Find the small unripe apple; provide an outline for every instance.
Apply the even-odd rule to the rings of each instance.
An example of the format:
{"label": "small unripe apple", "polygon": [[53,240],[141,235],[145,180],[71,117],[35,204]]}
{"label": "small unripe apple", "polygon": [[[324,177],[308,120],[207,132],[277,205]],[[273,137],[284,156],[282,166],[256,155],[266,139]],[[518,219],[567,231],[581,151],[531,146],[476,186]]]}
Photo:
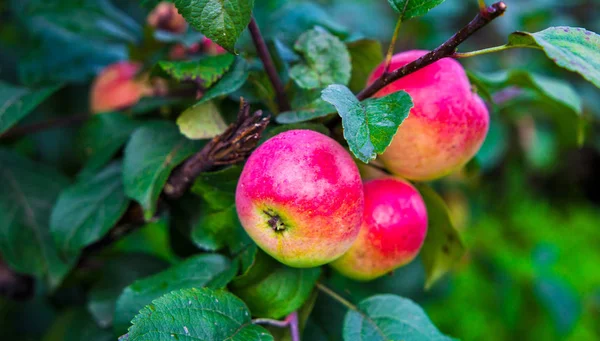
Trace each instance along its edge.
{"label": "small unripe apple", "polygon": [[417,190],[409,183],[403,180],[391,177],[385,177],[365,182],[364,187],[365,202],[364,217],[358,238],[347,252],[330,265],[343,275],[356,280],[366,281],[375,279],[388,273],[412,261],[418,253],[425,239],[428,221],[426,207],[422,198]]}
{"label": "small unripe apple", "polygon": [[[381,97],[402,90],[410,93],[414,104],[409,116],[399,128],[391,144],[379,158],[389,171],[404,178],[415,180],[432,180],[446,175],[465,165],[479,150],[486,136],[489,125],[489,114],[485,105],[478,95],[472,92],[471,86],[463,68],[456,60],[445,58],[392,83],[376,93],[374,97]],[[428,51],[410,51],[397,54],[393,57],[390,70],[395,70],[424,55]],[[384,63],[375,69],[369,79],[369,85],[381,76],[385,67]]]}
{"label": "small unripe apple", "polygon": [[90,96],[90,105],[92,113],[99,113],[127,108],[137,103],[141,97],[152,94],[153,92],[152,88],[146,79],[136,79],[137,74],[141,68],[141,64],[127,61],[123,61],[108,66],[97,76],[92,85]]}
{"label": "small unripe apple", "polygon": [[261,249],[284,264],[294,267],[315,267],[332,261],[346,252],[358,235],[362,219],[364,199],[362,185],[358,170],[350,154],[336,141],[320,133],[308,130],[291,130],[277,135],[264,143],[252,153],[245,166],[238,182],[236,193],[236,207],[239,218],[246,231]]}
{"label": "small unripe apple", "polygon": [[173,3],[165,2],[160,2],[147,17],[147,23],[152,27],[174,33],[184,33],[187,29],[187,22],[179,13],[177,9]]}

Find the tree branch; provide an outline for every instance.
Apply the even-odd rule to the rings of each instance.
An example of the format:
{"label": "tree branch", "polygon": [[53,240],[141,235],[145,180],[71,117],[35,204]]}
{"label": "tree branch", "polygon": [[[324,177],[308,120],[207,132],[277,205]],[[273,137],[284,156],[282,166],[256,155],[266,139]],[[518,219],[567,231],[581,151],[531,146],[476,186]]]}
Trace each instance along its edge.
{"label": "tree branch", "polygon": [[69,116],[64,117],[52,118],[45,121],[35,123],[23,126],[15,127],[11,129],[0,135],[0,140],[13,139],[17,139],[25,136],[31,134],[47,130],[81,123],[85,121],[92,116],[88,114],[79,114],[75,115]]}
{"label": "tree branch", "polygon": [[277,99],[279,110],[281,112],[292,110],[285,91],[284,86],[277,72],[270,54],[256,22],[254,18],[252,18],[248,27],[258,54],[258,55],[262,62],[269,79],[273,86]]}
{"label": "tree branch", "polygon": [[497,2],[490,6],[481,10],[473,20],[440,46],[418,59],[404,66],[389,73],[385,73],[369,86],[361,91],[357,96],[358,100],[363,100],[372,96],[384,87],[397,80],[421,69],[443,58],[452,57],[456,51],[457,47],[474,33],[505,13],[507,7],[504,2]]}

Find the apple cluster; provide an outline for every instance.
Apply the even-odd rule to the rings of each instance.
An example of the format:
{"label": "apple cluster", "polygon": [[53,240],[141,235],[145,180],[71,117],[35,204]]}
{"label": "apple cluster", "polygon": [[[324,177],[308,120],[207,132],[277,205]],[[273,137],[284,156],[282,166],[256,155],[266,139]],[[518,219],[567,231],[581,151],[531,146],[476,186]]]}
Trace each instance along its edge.
{"label": "apple cluster", "polygon": [[[464,70],[457,61],[445,58],[383,88],[374,97],[379,97],[403,90],[411,94],[414,104],[409,116],[399,128],[391,144],[379,158],[389,173],[363,183],[358,168],[350,154],[335,140],[320,133],[308,130],[292,130],[281,133],[268,140],[255,150],[245,165],[236,189],[236,207],[239,218],[245,230],[261,249],[284,264],[294,267],[312,267],[328,264],[343,275],[358,280],[373,280],[413,260],[421,249],[427,233],[428,219],[425,203],[417,190],[408,180],[422,181],[440,178],[464,166],[481,147],[489,126],[489,113],[482,100],[474,93]],[[423,55],[426,51],[409,51],[393,56],[391,70],[399,68]],[[372,72],[369,83],[380,77],[386,67],[383,63]]]}

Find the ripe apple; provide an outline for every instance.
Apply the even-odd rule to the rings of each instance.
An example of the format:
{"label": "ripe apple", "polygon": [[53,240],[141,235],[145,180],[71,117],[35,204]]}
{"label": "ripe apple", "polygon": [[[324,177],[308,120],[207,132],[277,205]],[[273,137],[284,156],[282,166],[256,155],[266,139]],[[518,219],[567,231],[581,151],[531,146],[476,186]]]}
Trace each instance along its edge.
{"label": "ripe apple", "polygon": [[201,42],[202,48],[205,54],[210,55],[218,55],[223,54],[228,52],[222,47],[214,42],[210,39],[204,36]]}
{"label": "ripe apple", "polygon": [[418,191],[408,182],[397,178],[385,177],[365,182],[364,186],[365,204],[363,220],[359,235],[349,250],[341,257],[331,263],[332,267],[342,274],[350,278],[363,281],[373,280],[408,263],[416,257],[425,239],[428,221],[426,207]]}
{"label": "ripe apple", "polygon": [[166,31],[180,34],[186,32],[187,28],[187,22],[179,13],[177,9],[173,3],[165,2],[160,2],[150,13],[147,18],[147,23],[152,27]]}
{"label": "ripe apple", "polygon": [[154,93],[152,87],[145,79],[136,79],[137,74],[141,68],[141,64],[128,61],[123,61],[108,66],[97,76],[92,85],[90,97],[90,105],[92,113],[99,113],[127,108],[137,103],[141,97]]}
{"label": "ripe apple", "polygon": [[334,140],[322,134],[308,130],[291,130],[279,134],[264,143],[252,153],[245,166],[238,182],[236,193],[236,207],[239,218],[243,226],[252,239],[267,253],[284,264],[295,267],[315,267],[332,261],[346,252],[358,235],[362,218],[364,201],[361,180],[358,170],[352,158],[346,150]]}
{"label": "ripe apple", "polygon": [[[489,125],[489,112],[478,95],[472,92],[471,86],[464,70],[458,62],[449,58],[444,58],[414,73],[393,82],[376,93],[374,97],[381,97],[402,90],[409,92],[415,104],[409,116],[399,128],[391,144],[379,158],[389,171],[404,178],[415,180],[432,180],[446,175],[465,165],[479,150],[486,136]],[[428,52],[415,50],[397,54],[393,57],[390,70],[395,70],[424,55]],[[368,81],[369,85],[382,75],[385,65],[383,63],[374,70]]]}

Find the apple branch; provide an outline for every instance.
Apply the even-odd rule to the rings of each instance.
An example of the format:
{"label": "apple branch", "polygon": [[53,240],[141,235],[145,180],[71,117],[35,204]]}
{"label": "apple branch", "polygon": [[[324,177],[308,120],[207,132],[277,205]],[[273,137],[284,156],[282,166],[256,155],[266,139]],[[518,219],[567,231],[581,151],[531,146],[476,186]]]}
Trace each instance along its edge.
{"label": "apple branch", "polygon": [[248,27],[258,55],[261,60],[270,81],[274,88],[278,103],[279,111],[282,112],[291,110],[290,103],[285,92],[284,86],[278,74],[271,56],[257,24],[254,18],[252,18]]}
{"label": "apple branch", "polygon": [[15,127],[8,130],[4,133],[0,135],[0,139],[4,140],[13,139],[17,139],[32,134],[48,130],[77,124],[85,122],[88,118],[92,117],[88,114],[78,114],[76,115],[69,116],[47,119],[49,120],[34,123],[27,125]]}
{"label": "apple branch", "polygon": [[282,321],[272,319],[262,318],[253,319],[252,322],[254,324],[264,325],[268,325],[280,328],[285,328],[290,327],[291,341],[300,341],[300,337],[298,317],[298,312],[293,312]]}
{"label": "apple branch", "polygon": [[460,30],[440,46],[418,59],[400,68],[388,73],[385,73],[369,86],[361,91],[357,96],[358,100],[363,100],[372,96],[384,87],[397,80],[421,69],[443,58],[455,56],[454,55],[458,46],[466,40],[473,34],[491,22],[505,13],[507,7],[504,2],[497,2],[486,8],[481,9],[477,16],[467,25]]}

